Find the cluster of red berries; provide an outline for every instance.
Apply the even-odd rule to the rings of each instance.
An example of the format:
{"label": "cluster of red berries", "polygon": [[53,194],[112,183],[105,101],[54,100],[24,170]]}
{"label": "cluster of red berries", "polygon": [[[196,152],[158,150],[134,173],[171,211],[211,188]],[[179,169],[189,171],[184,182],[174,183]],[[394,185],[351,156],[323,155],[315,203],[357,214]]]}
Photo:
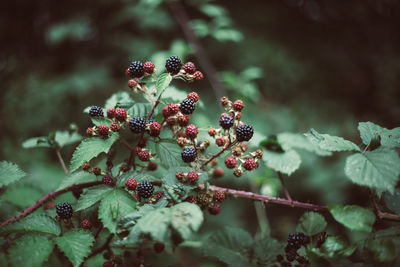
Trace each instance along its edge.
{"label": "cluster of red berries", "polygon": [[196,204],[200,206],[200,208],[204,210],[207,209],[210,214],[215,215],[219,214],[220,212],[220,203],[221,203],[225,200],[226,196],[224,192],[220,191],[216,191],[212,193],[210,192],[203,192],[199,194],[196,196],[190,196],[185,200],[188,202]]}
{"label": "cluster of red berries", "polygon": [[175,175],[175,176],[180,182],[184,183],[186,182],[191,184],[195,184],[197,183],[199,178],[199,174],[195,171],[192,171],[187,173],[181,172],[177,172]]}

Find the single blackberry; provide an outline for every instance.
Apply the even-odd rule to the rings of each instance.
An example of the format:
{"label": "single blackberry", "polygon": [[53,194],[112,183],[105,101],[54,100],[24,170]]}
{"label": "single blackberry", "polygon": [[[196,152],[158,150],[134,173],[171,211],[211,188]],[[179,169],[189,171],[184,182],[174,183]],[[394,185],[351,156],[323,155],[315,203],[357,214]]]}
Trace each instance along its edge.
{"label": "single blackberry", "polygon": [[192,92],[188,94],[187,97],[187,98],[193,100],[191,101],[198,102],[199,100],[199,96],[196,92]]}
{"label": "single blackberry", "polygon": [[63,202],[65,203],[61,203],[57,204],[56,208],[56,212],[58,216],[62,219],[70,219],[72,217],[73,211],[72,206],[67,202]]}
{"label": "single blackberry", "polygon": [[154,188],[152,184],[145,180],[138,185],[137,189],[138,195],[142,198],[147,198],[151,197],[154,191]]}
{"label": "single blackberry", "polygon": [[221,115],[219,122],[220,126],[224,129],[228,129],[233,126],[234,122],[234,120],[231,116],[227,115],[223,115],[222,117]]}
{"label": "single blackberry", "polygon": [[178,74],[182,66],[181,60],[176,56],[171,56],[171,57],[167,59],[165,66],[167,71],[172,74]]}
{"label": "single blackberry", "polygon": [[154,63],[153,63],[149,61],[147,63],[146,61],[143,65],[144,71],[145,72],[149,74],[152,74],[154,71],[155,66]]}
{"label": "single blackberry", "polygon": [[226,144],[226,140],[225,137],[221,136],[217,138],[216,137],[216,142],[217,146],[221,147],[225,145]]}
{"label": "single blackberry", "polygon": [[244,141],[249,141],[252,137],[254,133],[253,127],[245,124],[240,126],[236,129],[236,133],[237,141],[241,142]]}
{"label": "single blackberry", "polygon": [[82,220],[81,224],[81,228],[86,229],[91,229],[92,225],[90,221],[91,220],[85,219],[83,220]]}
{"label": "single blackberry", "polygon": [[141,161],[150,161],[150,153],[146,150],[142,150],[136,154],[138,155],[138,156]]}
{"label": "single blackberry", "polygon": [[247,171],[251,171],[258,167],[258,165],[253,158],[248,158],[248,160],[247,158],[243,164],[244,169],[249,170]]}
{"label": "single blackberry", "polygon": [[232,169],[236,167],[237,163],[237,162],[235,158],[236,157],[231,156],[227,158],[226,158],[224,162],[226,166],[228,169]]}
{"label": "single blackberry", "polygon": [[194,184],[198,181],[199,175],[196,171],[191,171],[193,172],[189,172],[187,175],[187,181],[192,184]]}
{"label": "single blackberry", "polygon": [[188,125],[190,121],[190,116],[185,114],[182,114],[178,116],[178,122],[179,126],[184,127]]}
{"label": "single blackberry", "polygon": [[191,139],[192,139],[196,138],[199,132],[197,126],[196,126],[192,124],[186,127],[186,132],[185,132],[187,137]]}
{"label": "single blackberry", "polygon": [[242,100],[237,100],[232,104],[234,105],[232,105],[235,111],[240,111],[244,108],[244,104]]}
{"label": "single blackberry", "polygon": [[213,200],[217,202],[223,202],[226,196],[224,192],[220,191],[216,191],[213,195]]}
{"label": "single blackberry", "polygon": [[142,77],[144,74],[144,70],[143,63],[139,61],[135,61],[131,63],[129,69],[130,75],[137,78]]}
{"label": "single blackberry", "polygon": [[101,107],[97,106],[92,106],[89,111],[89,116],[94,117],[102,117],[104,116],[103,109]]}
{"label": "single blackberry", "polygon": [[181,102],[179,107],[180,111],[184,114],[192,114],[194,112],[195,108],[195,102],[192,100],[190,99],[186,99]]}
{"label": "single blackberry", "polygon": [[137,188],[137,180],[133,178],[128,178],[125,184],[125,186],[126,186],[128,190],[133,191]]}
{"label": "single blackberry", "polygon": [[114,181],[112,177],[110,176],[103,176],[102,181],[103,184],[107,185],[112,186],[114,185]]}
{"label": "single blackberry", "polygon": [[117,120],[122,122],[126,120],[127,116],[127,113],[125,109],[121,108],[117,108],[115,111],[115,117]]}
{"label": "single blackberry", "polygon": [[216,215],[220,213],[220,205],[216,204],[214,204],[214,205],[208,208],[209,213],[212,215]]}
{"label": "single blackberry", "polygon": [[224,176],[224,170],[222,168],[218,167],[215,169],[214,170],[212,174],[213,178],[219,178]]}
{"label": "single blackberry", "polygon": [[156,242],[154,245],[154,247],[153,247],[155,252],[157,253],[161,253],[164,249],[165,248],[165,244],[160,242]]}
{"label": "single blackberry", "polygon": [[195,64],[191,62],[188,62],[184,64],[183,69],[186,73],[190,74],[194,74],[196,70]]}
{"label": "single blackberry", "polygon": [[191,148],[186,148],[182,151],[181,155],[182,159],[185,163],[189,163],[194,161],[197,155],[197,153],[194,148],[193,148],[189,147]]}
{"label": "single blackberry", "polygon": [[290,262],[293,262],[296,258],[296,254],[292,252],[288,252],[287,254],[286,252],[286,260]]}
{"label": "single blackberry", "polygon": [[136,117],[129,121],[129,126],[132,132],[137,133],[143,133],[145,131],[146,125],[146,120],[144,118]]}

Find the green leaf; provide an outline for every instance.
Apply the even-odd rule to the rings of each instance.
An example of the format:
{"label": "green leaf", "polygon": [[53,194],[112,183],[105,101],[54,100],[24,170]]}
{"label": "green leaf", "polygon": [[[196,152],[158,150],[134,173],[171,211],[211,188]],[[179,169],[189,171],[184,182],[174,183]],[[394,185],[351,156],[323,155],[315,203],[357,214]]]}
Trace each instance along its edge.
{"label": "green leaf", "polygon": [[[150,103],[136,103],[128,109],[127,112],[131,117],[139,117],[146,118],[146,120],[149,113],[150,113],[153,107],[154,106]],[[156,115],[156,114],[157,113],[153,114]]]}
{"label": "green leaf", "polygon": [[12,266],[16,266],[33,267],[41,266],[44,261],[46,261],[52,251],[54,246],[53,242],[46,237],[47,236],[29,234],[31,235],[25,235],[18,239],[14,241],[13,245],[8,249],[9,257]]}
{"label": "green leaf", "polygon": [[348,228],[352,230],[356,230],[370,232],[372,231],[372,226],[375,221],[375,217],[374,213],[370,210],[359,206],[354,205],[348,206],[332,205],[328,205],[329,209],[334,219]]}
{"label": "green leaf", "polygon": [[64,234],[63,236],[56,238],[56,243],[59,248],[71,262],[75,266],[79,266],[84,260],[84,258],[88,256],[90,252],[90,248],[93,244],[95,240],[93,236],[90,231],[79,229],[72,229]]}
{"label": "green leaf", "polygon": [[378,125],[371,122],[360,122],[358,128],[362,140],[365,145],[369,145],[371,141],[375,139],[380,138],[381,145],[390,148],[400,148],[400,127],[395,128],[391,130],[382,127]]}
{"label": "green leaf", "polygon": [[57,190],[60,190],[66,188],[66,187],[79,184],[84,183],[96,181],[96,177],[92,174],[83,171],[79,171],[77,172],[76,172],[66,176],[65,177],[61,182]]}
{"label": "green leaf", "polygon": [[198,205],[186,202],[184,202],[171,207],[171,224],[174,229],[179,232],[183,239],[187,239],[191,237],[193,233],[197,231],[200,227],[203,221],[203,213]]}
{"label": "green leaf", "polygon": [[74,171],[80,167],[85,163],[90,161],[92,158],[96,157],[101,153],[109,151],[114,142],[118,140],[120,134],[112,132],[110,137],[106,139],[96,137],[84,139],[81,143],[76,149],[72,157],[70,165],[70,172]]}
{"label": "green leaf", "polygon": [[48,147],[46,148],[53,147],[49,144],[47,135],[46,137],[45,137],[38,137],[30,138],[24,141],[22,145],[22,147],[27,149],[28,148],[46,147]]}
{"label": "green leaf", "polygon": [[25,218],[0,228],[0,234],[7,234],[13,232],[33,232],[45,234],[59,235],[61,232],[59,225],[54,219],[48,216],[42,215],[38,215],[34,214]]}
{"label": "green leaf", "polygon": [[97,126],[100,125],[107,125],[109,127],[112,122],[113,121],[109,119],[104,117],[92,117],[91,120],[93,124]]}
{"label": "green leaf", "polygon": [[335,236],[329,236],[325,241],[323,244],[321,248],[321,252],[326,256],[330,258],[336,258],[339,256],[349,257],[353,254],[357,247],[357,245],[348,246],[344,239],[343,238]]}
{"label": "green leaf", "polygon": [[83,210],[92,206],[107,196],[113,189],[112,187],[105,185],[100,185],[98,186],[92,187],[88,189],[84,192],[81,195],[78,200],[77,206],[75,210],[76,211],[78,211]]}
{"label": "green leaf", "polygon": [[332,155],[332,152],[320,149],[319,146],[316,145],[310,142],[303,134],[289,133],[282,133],[277,136],[277,140],[280,145],[281,145],[284,151],[297,148],[299,149],[303,149],[321,156],[328,156]]}
{"label": "green leaf", "polygon": [[276,255],[280,254],[283,249],[284,249],[284,245],[273,238],[267,237],[263,239],[255,242],[253,248],[255,256],[260,264],[259,266],[271,266],[269,265],[275,262],[276,262]]}
{"label": "green leaf", "polygon": [[71,134],[67,131],[56,131],[55,136],[55,140],[59,146],[61,148],[67,145],[73,144],[82,140],[82,136],[75,132]]}
{"label": "green leaf", "polygon": [[367,151],[363,154],[358,153],[350,156],[346,159],[345,172],[348,177],[354,183],[382,190],[387,190],[393,194],[400,172],[400,159],[396,151],[383,147],[379,147],[378,149],[371,151]]}
{"label": "green leaf", "polygon": [[276,171],[278,171],[288,175],[290,175],[299,168],[299,167],[301,163],[301,159],[299,155],[296,151],[292,150],[289,150],[282,153],[278,153],[270,151],[264,149],[263,154],[263,160],[267,167],[268,167]]}
{"label": "green leaf", "polygon": [[400,189],[396,189],[394,193],[393,194],[387,193],[384,194],[384,197],[386,205],[388,208],[397,214],[400,215]]}
{"label": "green leaf", "polygon": [[158,93],[160,93],[166,89],[168,87],[172,80],[172,76],[168,73],[164,73],[160,75],[156,83],[156,89]]}
{"label": "green leaf", "polygon": [[390,261],[396,258],[398,255],[396,252],[396,247],[392,239],[369,239],[366,244],[366,246],[373,254],[375,259],[382,262],[385,261]]}
{"label": "green leaf", "polygon": [[312,236],[317,234],[321,232],[326,228],[327,224],[327,223],[322,215],[316,212],[305,212],[299,220],[299,224],[297,227],[297,231],[303,232],[305,234],[309,236]]}
{"label": "green leaf", "polygon": [[160,142],[155,145],[156,152],[160,160],[161,165],[167,169],[177,167],[181,165],[182,163],[181,155],[181,151],[177,146],[177,145],[165,142]]}
{"label": "green leaf", "polygon": [[133,105],[134,102],[130,96],[126,91],[122,91],[114,94],[105,102],[105,107],[106,111],[108,108],[114,108],[118,107],[127,108]]}
{"label": "green leaf", "polygon": [[137,202],[124,190],[119,189],[115,189],[106,195],[101,202],[99,208],[99,218],[103,222],[103,226],[110,230],[111,233],[116,233],[116,227],[119,219],[129,214],[130,213],[134,212]]}
{"label": "green leaf", "polygon": [[5,161],[1,161],[0,164],[0,187],[2,187],[10,184],[19,180],[25,176],[26,176],[26,173],[19,168],[16,164],[9,162]]}
{"label": "green leaf", "polygon": [[311,129],[309,129],[311,130],[307,133],[305,135],[311,143],[319,147],[320,149],[333,152],[338,151],[360,151],[360,149],[357,145],[350,141],[344,139],[340,137],[328,135],[329,134],[321,134],[316,131],[317,130]]}
{"label": "green leaf", "polygon": [[4,201],[23,208],[33,205],[36,201],[43,197],[43,192],[37,188],[28,185],[18,184],[9,188],[5,191],[1,197],[2,201]]}

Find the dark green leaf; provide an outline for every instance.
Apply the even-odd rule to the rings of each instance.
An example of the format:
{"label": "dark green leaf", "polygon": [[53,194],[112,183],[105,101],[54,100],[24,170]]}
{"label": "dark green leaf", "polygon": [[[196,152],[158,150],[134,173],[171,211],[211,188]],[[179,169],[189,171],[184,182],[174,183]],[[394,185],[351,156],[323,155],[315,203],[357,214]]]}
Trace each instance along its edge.
{"label": "dark green leaf", "polygon": [[329,134],[321,134],[316,131],[317,130],[311,129],[309,129],[311,130],[307,133],[305,135],[311,143],[319,147],[320,149],[333,152],[338,151],[357,151],[359,152],[360,150],[358,146],[352,142],[344,139],[340,137],[328,135]]}
{"label": "dark green leaf", "polygon": [[352,230],[356,230],[370,232],[372,231],[372,226],[375,222],[375,214],[371,210],[354,205],[348,206],[333,205],[329,205],[329,209],[335,220]]}
{"label": "dark green leaf", "polygon": [[184,202],[171,207],[171,224],[174,229],[179,232],[183,239],[187,239],[191,237],[191,235],[199,229],[203,221],[203,213],[198,205],[186,202]]}
{"label": "dark green leaf", "polygon": [[10,184],[19,180],[25,176],[26,176],[26,173],[19,168],[16,164],[10,162],[2,161],[0,163],[0,187],[2,187]]}
{"label": "dark green leaf", "polygon": [[76,211],[83,210],[92,206],[107,196],[113,189],[112,187],[105,185],[100,185],[98,186],[92,187],[88,189],[84,192],[81,195],[78,200],[77,206],[75,210]]}
{"label": "dark green leaf", "polygon": [[7,234],[13,232],[33,232],[46,234],[59,235],[61,232],[59,225],[54,219],[48,216],[32,214],[32,215],[20,220],[13,223],[0,228],[0,234]]}
{"label": "dark green leaf", "polygon": [[390,261],[396,258],[398,255],[396,251],[396,247],[392,239],[369,239],[366,244],[366,246],[373,254],[375,259],[382,262],[385,261]]}
{"label": "dark green leaf", "polygon": [[282,172],[282,173],[290,175],[299,168],[299,167],[301,163],[301,159],[299,155],[296,151],[292,150],[289,150],[282,153],[272,152],[264,149],[263,154],[263,160],[266,165],[270,168],[276,171]]}
{"label": "dark green leaf", "polygon": [[299,225],[297,227],[297,231],[303,232],[305,234],[309,236],[312,236],[317,234],[321,232],[326,228],[327,224],[323,216],[320,214],[316,212],[307,212],[302,215],[302,216],[299,221]]}
{"label": "dark green leaf", "polygon": [[384,196],[385,202],[387,207],[394,212],[399,215],[400,215],[400,189],[396,189],[394,193],[394,194],[389,193],[385,193]]}

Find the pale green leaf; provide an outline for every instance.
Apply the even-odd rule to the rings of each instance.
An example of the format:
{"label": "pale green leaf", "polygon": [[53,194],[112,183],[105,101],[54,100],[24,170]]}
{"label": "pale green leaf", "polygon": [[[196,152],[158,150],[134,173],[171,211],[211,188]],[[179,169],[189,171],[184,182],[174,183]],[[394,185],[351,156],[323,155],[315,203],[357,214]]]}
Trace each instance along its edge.
{"label": "pale green leaf", "polygon": [[210,17],[215,17],[226,16],[226,9],[218,5],[210,4],[203,4],[202,6],[201,4],[200,11],[202,12]]}
{"label": "pale green leaf", "polygon": [[339,256],[343,256],[347,257],[353,254],[357,247],[357,245],[348,246],[346,242],[343,238],[336,236],[329,236],[325,241],[323,244],[321,248],[321,252],[326,256],[332,258],[336,258]]}
{"label": "pale green leaf", "polygon": [[301,163],[301,159],[299,155],[296,151],[292,150],[288,150],[282,153],[280,153],[269,151],[264,149],[263,154],[263,160],[267,167],[285,174],[290,175],[299,168],[299,167]]}
{"label": "pale green leaf", "polygon": [[75,266],[79,266],[84,260],[84,258],[88,256],[90,252],[90,248],[93,244],[95,240],[93,236],[90,231],[86,230],[78,229],[73,229],[63,234],[63,236],[56,238],[56,243],[59,248],[71,262]]}
{"label": "pale green leaf", "polygon": [[329,205],[329,209],[334,219],[348,228],[352,230],[356,230],[370,232],[372,231],[372,226],[375,221],[375,214],[370,210],[359,206],[353,205],[347,206],[333,205]]}
{"label": "pale green leaf", "polygon": [[357,145],[350,141],[346,140],[341,137],[333,136],[326,134],[322,134],[318,133],[315,129],[309,129],[311,130],[307,133],[305,135],[311,143],[319,147],[320,149],[333,152],[338,151],[360,151],[360,149]]}
{"label": "pale green leaf", "polygon": [[363,154],[358,153],[350,156],[346,159],[345,172],[348,177],[353,182],[357,184],[362,185],[381,190],[387,190],[393,194],[400,172],[400,159],[396,151],[383,147],[379,147],[378,149],[371,151],[367,151]]}
{"label": "pale green leaf", "polygon": [[0,187],[2,187],[10,184],[19,180],[25,176],[26,176],[26,173],[19,168],[16,164],[9,162],[5,161],[1,161],[0,164]]}
{"label": "pale green leaf", "polygon": [[46,237],[47,236],[29,234],[31,235],[25,235],[15,241],[9,249],[8,251],[9,255],[9,259],[11,263],[11,266],[20,267],[34,267],[41,266],[44,261],[46,261],[52,251],[54,246],[53,242]]}
{"label": "pale green leaf", "polygon": [[48,137],[44,136],[42,137],[36,137],[30,138],[24,141],[22,145],[23,148],[32,148],[43,147],[47,147],[47,148],[51,147],[51,146],[48,141]]}
{"label": "pale green leaf", "polygon": [[171,207],[171,224],[174,229],[179,232],[183,239],[187,239],[191,237],[191,235],[199,229],[203,221],[203,213],[198,205],[186,202],[184,202]]}
{"label": "pale green leaf", "polygon": [[76,172],[66,176],[65,177],[61,182],[57,190],[60,190],[69,186],[78,184],[82,183],[86,183],[96,181],[96,179],[95,175],[83,171],[79,171],[77,172]]}
{"label": "pale green leaf", "polygon": [[150,103],[135,103],[134,105],[130,107],[127,111],[127,114],[131,116],[132,117],[141,117],[147,119],[148,114],[150,113],[153,107],[154,106]]}
{"label": "pale green leaf", "polygon": [[83,210],[92,206],[107,196],[113,189],[113,188],[107,185],[101,185],[93,187],[92,187],[88,189],[80,195],[75,211],[78,211]]}
{"label": "pale green leaf", "polygon": [[82,136],[75,132],[71,134],[67,131],[56,131],[55,136],[55,140],[58,144],[60,148],[61,148],[67,145],[73,144],[82,140]]}
{"label": "pale green leaf", "polygon": [[4,201],[23,208],[27,207],[32,205],[41,198],[44,196],[43,192],[37,188],[27,185],[22,184],[18,184],[9,188],[3,193],[1,197],[2,201]]}
{"label": "pale green leaf", "polygon": [[172,80],[172,76],[168,73],[164,73],[160,75],[156,83],[156,89],[158,93],[160,93],[162,92],[168,87]]}
{"label": "pale green leaf", "polygon": [[114,108],[118,107],[127,108],[133,105],[134,102],[130,96],[128,92],[124,91],[113,94],[110,98],[109,97],[105,103],[105,109]]}
{"label": "pale green leaf", "polygon": [[134,212],[137,202],[124,190],[119,189],[115,189],[107,194],[102,200],[99,207],[99,218],[102,222],[105,228],[106,228],[112,233],[116,233],[116,227],[119,220],[123,217],[133,212]]}
{"label": "pale green leaf", "polygon": [[380,126],[371,122],[360,122],[358,128],[362,140],[365,145],[369,145],[372,140],[379,138],[382,146],[390,148],[400,148],[400,127],[395,128],[390,130]]}
{"label": "pale green leaf", "polygon": [[297,231],[302,232],[306,235],[308,236],[312,236],[317,234],[321,232],[325,229],[327,225],[326,221],[322,215],[316,212],[305,212],[299,220],[299,223],[297,227]]}
{"label": "pale green leaf", "polygon": [[319,146],[316,145],[310,142],[303,134],[289,133],[282,133],[277,135],[277,139],[278,143],[282,146],[283,150],[296,149],[296,148],[301,149],[303,149],[321,156],[327,156],[332,155],[332,152],[320,149]]}
{"label": "pale green leaf", "polygon": [[385,261],[390,261],[396,258],[398,255],[396,251],[396,246],[393,241],[394,240],[390,239],[386,238],[387,239],[370,239],[367,241],[366,246],[373,254],[375,259],[382,262]]}
{"label": "pale green leaf", "polygon": [[7,225],[1,228],[0,229],[0,234],[7,234],[13,232],[33,232],[45,234],[60,235],[61,231],[59,224],[52,218],[48,216],[42,215],[38,215],[34,214],[13,223]]}
{"label": "pale green leaf", "polygon": [[181,157],[181,152],[182,152],[177,146],[177,145],[165,142],[159,142],[161,143],[157,143],[155,147],[158,158],[159,157],[161,165],[167,169],[180,166],[183,163]]}
{"label": "pale green leaf", "polygon": [[104,117],[92,117],[91,120],[93,124],[97,126],[102,125],[107,125],[109,127],[112,122],[113,121],[109,119]]}
{"label": "pale green leaf", "polygon": [[114,142],[118,140],[120,134],[112,132],[110,137],[106,139],[96,137],[84,139],[81,143],[76,149],[72,157],[70,165],[70,171],[74,171],[80,167],[85,163],[90,161],[93,158],[104,152],[105,153],[109,151]]}

